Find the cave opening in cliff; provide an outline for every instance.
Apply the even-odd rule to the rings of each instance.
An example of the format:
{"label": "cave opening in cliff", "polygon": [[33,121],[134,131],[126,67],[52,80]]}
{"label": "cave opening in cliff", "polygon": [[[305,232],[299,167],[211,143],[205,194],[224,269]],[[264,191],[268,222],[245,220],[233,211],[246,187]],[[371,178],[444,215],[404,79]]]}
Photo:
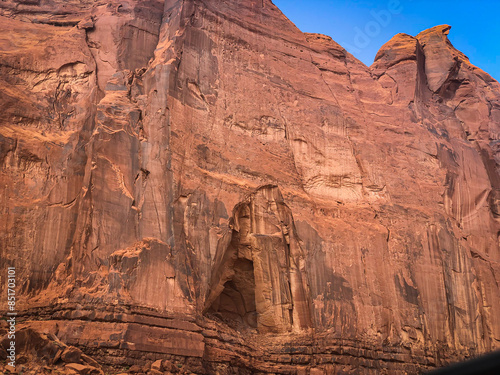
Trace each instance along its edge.
{"label": "cave opening in cliff", "polygon": [[238,258],[234,265],[234,276],[224,284],[224,288],[222,292],[214,301],[208,311],[222,320],[231,327],[236,329],[257,328],[257,315],[255,297],[255,282],[253,262],[249,260]]}

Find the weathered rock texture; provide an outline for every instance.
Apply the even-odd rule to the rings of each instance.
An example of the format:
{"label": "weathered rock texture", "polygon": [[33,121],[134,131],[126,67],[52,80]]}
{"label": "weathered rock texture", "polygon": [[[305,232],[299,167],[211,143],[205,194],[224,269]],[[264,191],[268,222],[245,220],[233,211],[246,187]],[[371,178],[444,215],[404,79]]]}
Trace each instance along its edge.
{"label": "weathered rock texture", "polygon": [[104,366],[146,365],[161,358],[195,373],[370,374],[416,372],[500,348],[500,173],[500,85],[453,47],[447,38],[450,26],[438,26],[414,36],[399,34],[381,48],[372,67],[366,67],[327,36],[301,33],[269,0],[6,1],[0,2],[0,181],[0,265],[16,265],[21,324],[80,349]]}

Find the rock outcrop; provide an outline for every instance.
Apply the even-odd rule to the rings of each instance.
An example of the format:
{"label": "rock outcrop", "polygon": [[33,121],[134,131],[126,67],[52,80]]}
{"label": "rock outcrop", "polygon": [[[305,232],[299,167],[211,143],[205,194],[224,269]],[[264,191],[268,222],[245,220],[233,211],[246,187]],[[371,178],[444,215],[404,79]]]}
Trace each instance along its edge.
{"label": "rock outcrop", "polygon": [[[48,345],[76,347],[42,365],[76,372],[116,370],[157,373],[229,374],[234,373],[328,374],[416,373],[500,348],[500,140],[500,85],[453,47],[447,37],[450,26],[438,26],[414,36],[398,34],[380,49],[371,68],[361,63],[327,36],[301,33],[269,0],[6,1],[0,3],[0,211],[0,265],[16,267],[18,325]],[[63,362],[74,355],[88,361]],[[0,290],[5,295],[4,272]]]}

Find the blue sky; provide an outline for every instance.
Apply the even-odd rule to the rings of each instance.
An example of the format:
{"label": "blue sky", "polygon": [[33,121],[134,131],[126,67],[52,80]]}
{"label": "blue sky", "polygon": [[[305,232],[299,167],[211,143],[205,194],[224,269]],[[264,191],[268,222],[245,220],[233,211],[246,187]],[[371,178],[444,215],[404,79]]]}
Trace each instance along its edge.
{"label": "blue sky", "polygon": [[472,63],[484,70],[500,82],[500,1],[496,0],[455,1],[443,0],[290,0],[272,0],[298,28],[305,32],[314,32],[328,35],[367,65],[371,64],[379,48],[393,36],[400,32],[415,35],[424,30],[437,25],[448,24],[452,26],[449,37],[453,45],[467,55]]}

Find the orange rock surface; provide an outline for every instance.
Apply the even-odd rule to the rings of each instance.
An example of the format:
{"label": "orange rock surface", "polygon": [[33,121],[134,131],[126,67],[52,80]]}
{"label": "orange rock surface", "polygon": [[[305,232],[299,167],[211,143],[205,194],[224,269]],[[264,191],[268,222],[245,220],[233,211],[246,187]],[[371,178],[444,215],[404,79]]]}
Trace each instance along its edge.
{"label": "orange rock surface", "polygon": [[[68,364],[55,349],[46,355],[25,344],[19,358],[30,357],[49,373],[58,369],[73,373],[100,373],[107,369],[155,373],[239,374],[256,373],[297,374],[412,374],[500,348],[500,171],[500,85],[448,42],[449,25],[437,26],[414,36],[398,34],[381,48],[371,68],[364,65],[327,36],[301,33],[269,0],[131,0],[115,1],[9,0],[0,2],[0,265],[16,267],[18,325],[49,348],[63,347],[63,358],[77,358]],[[2,271],[0,293],[6,296],[6,272]]]}

